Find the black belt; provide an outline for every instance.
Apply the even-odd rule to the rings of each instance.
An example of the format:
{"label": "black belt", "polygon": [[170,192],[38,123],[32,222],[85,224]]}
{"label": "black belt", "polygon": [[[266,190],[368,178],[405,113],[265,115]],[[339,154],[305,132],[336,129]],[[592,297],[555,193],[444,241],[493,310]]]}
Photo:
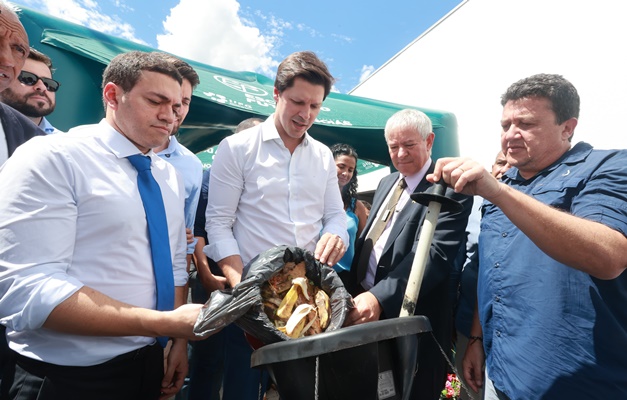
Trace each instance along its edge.
{"label": "black belt", "polygon": [[68,366],[49,363],[27,357],[15,352],[17,364],[26,370],[36,375],[47,375],[49,371],[59,371],[64,370],[68,372],[72,370],[80,370],[85,371],[88,369],[108,368],[115,364],[128,362],[130,360],[137,360],[145,357],[153,351],[162,351],[162,347],[155,344],[145,346],[117,356],[103,363],[89,366]]}

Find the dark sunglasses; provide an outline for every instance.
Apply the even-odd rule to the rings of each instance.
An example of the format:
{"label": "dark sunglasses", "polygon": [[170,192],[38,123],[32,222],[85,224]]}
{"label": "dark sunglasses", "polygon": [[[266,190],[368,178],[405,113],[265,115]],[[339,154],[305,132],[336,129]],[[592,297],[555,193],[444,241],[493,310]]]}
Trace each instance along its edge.
{"label": "dark sunglasses", "polygon": [[50,92],[55,92],[59,89],[60,85],[58,81],[48,78],[38,76],[30,72],[25,71],[21,71],[18,77],[19,82],[25,85],[30,86],[34,86],[40,79],[46,88]]}

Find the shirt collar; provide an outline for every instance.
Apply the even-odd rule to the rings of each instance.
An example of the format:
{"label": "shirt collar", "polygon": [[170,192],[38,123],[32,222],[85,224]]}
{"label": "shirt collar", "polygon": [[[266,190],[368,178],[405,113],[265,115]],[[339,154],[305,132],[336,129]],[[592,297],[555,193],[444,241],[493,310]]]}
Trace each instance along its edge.
{"label": "shirt collar", "polygon": [[[275,125],[274,120],[275,114],[271,114],[261,125],[262,135],[262,141],[277,140],[282,140]],[[308,145],[309,137],[307,130],[304,135],[304,140],[300,143],[304,146]]]}
{"label": "shirt collar", "polygon": [[[104,146],[108,148],[117,158],[125,158],[131,155],[138,154],[142,154],[140,150],[128,139],[109,124],[109,123],[106,119],[102,119],[99,124],[99,126],[102,130],[101,138]],[[151,149],[146,155],[154,159],[155,154]]]}
{"label": "shirt collar", "polygon": [[41,129],[47,134],[49,134],[54,133],[55,129],[45,117],[42,117],[42,118],[38,126]]}
{"label": "shirt collar", "polygon": [[169,137],[169,142],[167,148],[166,148],[156,154],[159,155],[168,155],[168,156],[174,153],[178,150],[178,144],[179,144],[174,134]]}

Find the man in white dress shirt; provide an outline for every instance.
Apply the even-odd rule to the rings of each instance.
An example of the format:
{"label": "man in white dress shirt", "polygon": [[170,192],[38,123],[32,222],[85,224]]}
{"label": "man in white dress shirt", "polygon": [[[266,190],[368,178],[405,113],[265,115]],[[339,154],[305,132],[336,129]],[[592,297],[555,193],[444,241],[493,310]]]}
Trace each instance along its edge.
{"label": "man in white dress shirt", "polygon": [[[103,78],[103,97],[106,113],[100,124],[77,127],[65,134],[38,137],[21,146],[0,170],[0,185],[3,189],[3,200],[0,205],[0,322],[6,327],[9,346],[15,353],[15,371],[8,399],[156,399],[161,395],[172,395],[179,389],[187,372],[187,339],[194,337],[192,330],[201,305],[185,304],[184,288],[187,278],[185,261],[186,245],[183,214],[184,188],[173,167],[155,155],[151,149],[164,143],[172,130],[181,101],[181,76],[165,55],[158,53],[129,52],[115,57],[105,70]],[[174,284],[174,311],[156,311],[156,288],[146,216],[137,181],[138,173],[126,157],[140,154],[150,157],[151,170],[162,194],[167,223]],[[163,348],[155,343],[155,337],[173,337],[173,343],[164,371]]]}
{"label": "man in white dress shirt", "polygon": [[[345,212],[338,186],[335,163],[330,149],[310,136],[307,131],[315,121],[324,100],[331,90],[333,79],[325,64],[312,52],[298,52],[287,57],[278,67],[274,90],[276,112],[261,124],[228,137],[221,142],[212,165],[206,220],[208,243],[204,253],[219,264],[230,286],[240,282],[244,266],[259,253],[278,245],[298,246],[313,252],[317,259],[331,267],[344,255],[348,241]],[[233,332],[240,340],[240,359],[236,378],[230,379],[234,350],[226,354],[223,398],[242,400],[258,398],[259,372],[250,369],[250,346],[245,345],[242,330]]]}

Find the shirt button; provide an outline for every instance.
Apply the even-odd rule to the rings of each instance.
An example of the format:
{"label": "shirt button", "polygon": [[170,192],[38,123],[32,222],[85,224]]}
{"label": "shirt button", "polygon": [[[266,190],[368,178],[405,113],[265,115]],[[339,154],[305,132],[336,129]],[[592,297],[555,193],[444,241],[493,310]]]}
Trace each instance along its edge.
{"label": "shirt button", "polygon": [[505,231],[503,234],[502,232],[502,237],[507,237],[508,235]]}
{"label": "shirt button", "polygon": [[500,302],[500,297],[499,296],[495,296],[495,300],[496,302]]}
{"label": "shirt button", "polygon": [[501,336],[501,332],[497,330],[495,333],[496,336],[499,337]]}
{"label": "shirt button", "polygon": [[494,265],[495,268],[499,268],[500,267],[500,263],[498,262],[497,261]]}

